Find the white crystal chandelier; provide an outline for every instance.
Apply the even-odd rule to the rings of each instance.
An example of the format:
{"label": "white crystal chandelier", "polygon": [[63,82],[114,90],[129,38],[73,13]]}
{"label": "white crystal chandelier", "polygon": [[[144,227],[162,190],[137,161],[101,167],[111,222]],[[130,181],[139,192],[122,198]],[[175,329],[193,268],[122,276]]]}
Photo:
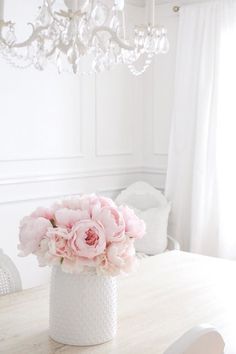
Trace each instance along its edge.
{"label": "white crystal chandelier", "polygon": [[17,41],[15,25],[12,21],[5,20],[3,14],[4,0],[0,0],[0,55],[13,65],[19,68],[26,68],[32,66],[39,70],[43,70],[49,61],[56,64],[58,72],[69,71],[82,74],[81,61],[86,60],[89,64],[89,68],[86,73],[99,72],[110,69],[114,64],[126,64],[134,75],[141,75],[151,63],[155,54],[168,52],[169,47],[166,29],[155,24],[155,0],[146,0],[147,18],[146,24],[134,26],[131,33],[128,37],[125,20],[124,0],[65,0],[61,5],[59,0],[43,0],[34,23],[29,23],[31,30],[29,37],[22,42]]}

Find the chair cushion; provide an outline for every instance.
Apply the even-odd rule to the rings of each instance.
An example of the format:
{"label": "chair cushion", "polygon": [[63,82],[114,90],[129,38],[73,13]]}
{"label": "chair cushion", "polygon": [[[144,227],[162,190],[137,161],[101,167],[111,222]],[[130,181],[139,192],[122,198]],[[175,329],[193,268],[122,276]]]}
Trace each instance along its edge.
{"label": "chair cushion", "polygon": [[125,204],[132,208],[135,212],[146,224],[146,234],[143,239],[135,241],[135,247],[137,252],[144,253],[148,255],[153,255],[164,252],[167,247],[167,234],[168,218],[170,210],[170,204],[162,193],[158,190],[145,182],[136,182],[120,193],[116,199],[117,205]]}
{"label": "chair cushion", "polygon": [[153,255],[161,253],[165,251],[167,247],[167,236],[168,218],[170,210],[170,205],[166,204],[157,208],[153,208],[143,211],[134,208],[135,213],[142,219],[143,219],[146,224],[146,232],[145,236],[141,239],[135,241],[136,252],[140,252],[144,253],[148,255]]}

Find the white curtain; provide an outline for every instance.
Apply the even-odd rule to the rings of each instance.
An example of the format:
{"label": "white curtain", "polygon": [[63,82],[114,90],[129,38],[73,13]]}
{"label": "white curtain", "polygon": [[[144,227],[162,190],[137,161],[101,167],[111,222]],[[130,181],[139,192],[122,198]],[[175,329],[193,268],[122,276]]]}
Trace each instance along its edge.
{"label": "white curtain", "polygon": [[190,251],[209,255],[236,258],[236,0],[217,0],[186,5],[181,7],[178,39],[175,94],[166,186],[166,195],[172,202],[172,209],[169,232],[180,242],[183,249]]}

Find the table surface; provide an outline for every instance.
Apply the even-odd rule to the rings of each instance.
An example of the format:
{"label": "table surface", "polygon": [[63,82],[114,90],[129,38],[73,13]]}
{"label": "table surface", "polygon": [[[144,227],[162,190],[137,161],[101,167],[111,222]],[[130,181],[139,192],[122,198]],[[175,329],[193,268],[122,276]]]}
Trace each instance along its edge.
{"label": "table surface", "polygon": [[0,297],[0,354],[80,354],[162,354],[171,343],[193,326],[204,323],[209,323],[217,327],[223,335],[227,344],[227,353],[236,354],[236,262],[223,260],[175,251],[148,258],[142,260],[137,272],[127,277],[118,278],[118,332],[116,338],[112,341],[101,345],[90,347],[80,347],[66,346],[55,342],[48,337],[48,299],[49,295],[48,286],[39,287]]}

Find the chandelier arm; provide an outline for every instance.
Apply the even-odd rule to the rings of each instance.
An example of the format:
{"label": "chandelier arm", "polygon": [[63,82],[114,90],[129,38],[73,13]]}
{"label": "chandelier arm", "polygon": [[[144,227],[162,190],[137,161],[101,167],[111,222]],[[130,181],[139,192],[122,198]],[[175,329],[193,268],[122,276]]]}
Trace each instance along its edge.
{"label": "chandelier arm", "polygon": [[[51,2],[50,0],[46,0],[47,2],[49,13],[52,18],[59,24],[61,24],[60,20],[56,17],[53,11],[51,6]],[[55,2],[54,0],[53,3]]]}
{"label": "chandelier arm", "polygon": [[4,27],[6,27],[10,25],[12,25],[14,24],[10,21],[5,21],[2,19],[0,19],[0,30]]}
{"label": "chandelier arm", "polygon": [[56,49],[58,49],[65,54],[66,54],[69,49],[71,45],[72,40],[68,45],[66,45],[64,44],[61,39],[60,39],[57,45],[53,46],[55,47],[45,56],[49,57],[53,55],[55,53]]}
{"label": "chandelier arm", "polygon": [[26,46],[31,44],[38,36],[42,31],[47,29],[49,27],[47,26],[41,26],[35,29],[34,25],[32,23],[28,23],[32,28],[32,32],[28,39],[27,39],[23,42],[18,43],[14,43],[11,45],[9,46],[12,48],[21,48],[26,47]]}
{"label": "chandelier arm", "polygon": [[122,48],[128,50],[132,50],[136,49],[132,46],[127,44],[121,40],[119,38],[116,33],[109,28],[110,27],[105,26],[101,26],[94,29],[91,36],[91,42],[92,42],[97,33],[102,32],[108,32],[113,40],[115,42]]}
{"label": "chandelier arm", "polygon": [[[68,51],[71,47],[73,41],[69,41],[71,42],[67,44],[67,45],[63,43],[61,39],[60,39],[58,43],[54,47],[51,51],[46,54],[46,57],[50,58],[50,56],[51,56],[55,53],[56,49],[58,49],[65,54],[67,54]],[[85,48],[82,42],[80,40],[79,42],[77,41],[76,43],[83,46],[83,48]]]}

